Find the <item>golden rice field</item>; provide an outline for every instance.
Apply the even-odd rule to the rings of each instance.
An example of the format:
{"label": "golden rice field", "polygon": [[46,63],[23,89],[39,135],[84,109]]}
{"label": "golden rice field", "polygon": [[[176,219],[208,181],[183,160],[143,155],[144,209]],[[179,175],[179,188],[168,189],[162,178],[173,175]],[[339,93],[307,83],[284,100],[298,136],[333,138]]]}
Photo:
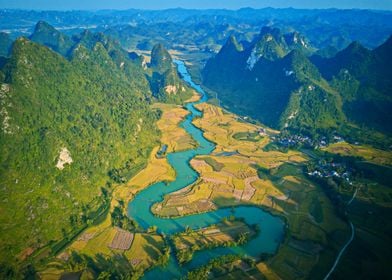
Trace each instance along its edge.
{"label": "golden rice field", "polygon": [[[184,189],[166,196],[163,201],[154,205],[152,210],[156,214],[162,216],[179,216],[209,211],[221,207],[234,206],[242,204],[250,204],[259,206],[279,215],[284,216],[288,223],[288,235],[278,252],[268,263],[259,263],[257,267],[264,275],[268,275],[273,279],[281,278],[288,279],[304,279],[318,262],[320,257],[333,259],[333,253],[348,235],[348,226],[334,214],[333,207],[320,188],[315,186],[303,176],[301,164],[307,161],[307,156],[298,151],[290,151],[286,153],[275,151],[265,152],[262,148],[270,142],[269,136],[278,132],[265,128],[266,133],[256,141],[249,141],[239,140],[232,137],[237,133],[246,133],[255,134],[260,127],[241,121],[234,115],[225,112],[220,108],[210,104],[203,103],[196,106],[203,112],[203,117],[195,120],[194,124],[203,130],[206,138],[216,143],[216,149],[210,156],[198,156],[191,161],[191,165],[200,175],[200,180]],[[334,247],[328,249],[323,256],[321,249],[331,245],[331,236],[340,236],[333,239]],[[314,210],[314,202],[317,197],[317,202],[322,204],[321,213]],[[270,173],[260,177],[258,173],[259,166]],[[221,152],[234,152],[223,156]],[[296,242],[297,238],[304,242]]]}
{"label": "golden rice field", "polygon": [[173,181],[175,178],[175,172],[173,168],[168,163],[166,158],[159,158],[155,156],[160,147],[156,147],[152,150],[147,166],[133,177],[126,184],[118,186],[113,192],[113,197],[112,204],[117,206],[117,201],[121,200],[125,202],[129,202],[136,193],[145,188],[157,182],[164,181]]}
{"label": "golden rice field", "polygon": [[244,234],[251,238],[256,234],[255,230],[245,223],[239,220],[232,221],[228,220],[215,225],[212,225],[198,230],[192,231],[187,231],[177,234],[173,238],[173,242],[176,249],[176,252],[181,254],[181,251],[190,251],[194,252],[208,248],[223,246],[225,244],[237,242],[240,235]]}
{"label": "golden rice field", "polygon": [[135,234],[135,239],[134,237],[133,243],[130,249],[124,252],[124,254],[134,268],[141,268],[144,270],[149,268],[153,266],[158,260],[161,255],[162,255],[165,243],[161,235],[155,234],[142,234]]}
{"label": "golden rice field", "polygon": [[368,146],[359,145],[355,145],[345,142],[341,142],[337,143],[334,143],[325,148],[321,149],[330,153],[339,154],[345,156],[361,157],[365,160],[371,162],[375,164],[386,165],[392,165],[392,151],[387,151],[381,150]]}
{"label": "golden rice field", "polygon": [[178,151],[190,149],[195,147],[196,143],[193,139],[183,128],[179,127],[179,123],[183,120],[188,113],[189,112],[180,106],[168,104],[159,103],[155,103],[152,108],[158,109],[162,111],[162,115],[160,119],[157,123],[157,125],[160,130],[162,134],[161,139],[161,143],[168,145],[167,151],[168,153]]}

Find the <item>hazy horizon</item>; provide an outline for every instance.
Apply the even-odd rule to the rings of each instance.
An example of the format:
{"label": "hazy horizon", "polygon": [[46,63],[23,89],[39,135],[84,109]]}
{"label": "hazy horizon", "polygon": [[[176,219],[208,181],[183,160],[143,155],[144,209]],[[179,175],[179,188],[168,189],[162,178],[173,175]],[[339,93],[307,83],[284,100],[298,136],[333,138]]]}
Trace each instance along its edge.
{"label": "hazy horizon", "polygon": [[13,0],[12,2],[8,0],[0,0],[0,9],[7,9],[42,10],[57,10],[61,11],[70,10],[103,10],[107,9],[114,10],[140,9],[147,10],[157,10],[178,8],[191,9],[222,9],[235,10],[243,8],[252,8],[257,9],[270,7],[275,8],[315,9],[327,9],[331,8],[344,9],[362,9],[385,10],[392,10],[392,1],[388,0],[372,1],[374,0],[340,0],[325,1],[319,0],[302,0],[298,1],[288,0],[220,0],[213,1],[201,0],[166,0],[168,1],[154,0],[147,1],[139,0],[128,1],[120,0],[113,0],[109,2],[104,0],[88,0],[84,1],[72,0],[65,2],[58,3],[48,0]]}

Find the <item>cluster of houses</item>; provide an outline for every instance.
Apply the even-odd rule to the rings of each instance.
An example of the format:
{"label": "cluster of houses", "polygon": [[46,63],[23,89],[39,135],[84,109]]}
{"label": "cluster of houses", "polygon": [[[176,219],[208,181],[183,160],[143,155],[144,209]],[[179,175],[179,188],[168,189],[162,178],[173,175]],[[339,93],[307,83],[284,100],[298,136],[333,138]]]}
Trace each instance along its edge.
{"label": "cluster of houses", "polygon": [[291,147],[295,147],[299,145],[304,146],[310,147],[316,149],[325,147],[331,143],[341,142],[345,140],[340,136],[335,135],[332,139],[328,139],[324,136],[319,139],[314,139],[308,136],[306,136],[298,134],[289,134],[291,135],[286,135],[282,136],[280,135],[271,137],[273,141],[284,147],[290,148]]}
{"label": "cluster of houses", "polygon": [[352,184],[350,174],[351,176],[351,172],[348,169],[346,165],[344,163],[326,162],[322,160],[320,160],[315,167],[314,170],[307,173],[309,176],[321,178],[327,178],[331,177],[340,178],[344,180],[350,184]]}
{"label": "cluster of houses", "polygon": [[266,136],[267,134],[267,133],[266,129],[262,128],[259,128],[257,131],[260,136]]}
{"label": "cluster of houses", "polygon": [[[288,135],[282,136],[280,135],[271,137],[273,141],[280,145],[281,146],[288,148],[293,147],[300,145],[315,147],[318,143],[315,142],[317,141],[307,136],[294,134],[290,134],[292,135]],[[325,145],[328,143],[325,141],[321,141],[324,143],[318,145]]]}

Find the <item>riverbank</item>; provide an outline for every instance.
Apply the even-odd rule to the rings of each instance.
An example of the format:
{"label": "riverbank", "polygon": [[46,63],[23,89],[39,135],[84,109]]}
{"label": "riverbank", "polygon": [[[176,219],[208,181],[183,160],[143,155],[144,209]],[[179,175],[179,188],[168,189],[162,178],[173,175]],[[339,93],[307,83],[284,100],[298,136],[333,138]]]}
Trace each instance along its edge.
{"label": "riverbank", "polygon": [[[279,272],[281,276],[291,279],[305,277],[311,273],[317,263],[317,256],[328,259],[326,263],[333,263],[333,253],[343,241],[347,227],[344,222],[335,216],[333,207],[320,188],[311,183],[303,175],[301,163],[306,161],[307,156],[299,152],[282,153],[274,151],[267,152],[262,149],[268,144],[268,129],[263,128],[263,132],[267,130],[266,135],[259,141],[242,141],[233,136],[237,133],[252,133],[261,129],[254,125],[241,121],[232,114],[227,112],[223,112],[219,107],[205,103],[194,106],[203,113],[203,117],[194,119],[193,123],[203,130],[205,138],[217,144],[213,154],[208,156],[198,156],[190,162],[192,166],[202,177],[196,183],[177,193],[165,196],[164,201],[157,205],[161,214],[166,210],[165,216],[175,216],[190,215],[200,212],[199,202],[208,207],[203,212],[219,208],[237,206],[243,204],[261,205],[285,217],[289,222],[287,238],[280,248],[278,254],[267,262],[268,270]],[[312,213],[315,215],[314,208],[315,203],[324,203],[321,211],[322,221],[316,223]],[[302,264],[300,269],[284,266],[294,257]],[[263,170],[268,170],[268,174],[262,174],[257,165]],[[327,235],[337,236],[329,242]],[[327,271],[327,267],[322,267],[320,271]],[[256,175],[262,177],[253,181]],[[223,152],[227,156],[218,156]],[[281,265],[287,269],[278,269]],[[249,188],[254,187],[255,191],[251,196],[253,190]]]}
{"label": "riverbank", "polygon": [[[274,151],[264,151],[263,147],[269,144],[268,132],[258,141],[249,141],[237,139],[233,136],[239,133],[252,133],[260,130],[260,127],[240,121],[233,114],[226,112],[211,104],[204,103],[196,106],[203,114],[202,118],[195,119],[192,123],[203,130],[205,137],[216,144],[216,148],[211,155],[203,156],[197,156],[190,161],[191,166],[201,175],[199,180],[178,192],[165,196],[163,201],[158,204],[154,205],[153,211],[159,215],[170,216],[181,216],[241,205],[255,205],[283,217],[288,221],[287,236],[276,255],[259,266],[288,279],[300,278],[308,276],[317,263],[318,259],[324,255],[325,247],[327,252],[328,263],[332,263],[334,252],[343,241],[345,232],[347,228],[344,222],[335,216],[333,207],[321,189],[308,180],[303,174],[303,165],[307,160],[307,156],[297,151],[290,151],[286,153]],[[301,269],[284,265],[295,257],[297,263],[301,263]],[[320,203],[324,204],[320,213],[315,212],[314,207]],[[334,232],[336,236],[344,235],[333,240],[327,240]],[[321,269],[326,272],[327,267]],[[263,269],[262,274],[267,270]]]}

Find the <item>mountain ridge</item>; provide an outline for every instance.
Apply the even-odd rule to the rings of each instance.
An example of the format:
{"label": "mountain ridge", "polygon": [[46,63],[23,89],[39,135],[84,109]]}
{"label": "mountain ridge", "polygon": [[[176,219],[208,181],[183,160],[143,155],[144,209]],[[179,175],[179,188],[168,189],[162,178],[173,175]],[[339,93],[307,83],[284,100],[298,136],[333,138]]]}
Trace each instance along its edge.
{"label": "mountain ridge", "polygon": [[[227,50],[232,44],[233,39],[229,39],[216,56],[208,60],[202,72],[203,84],[209,89],[218,93],[222,104],[235,111],[249,116],[275,128],[300,132],[313,135],[324,134],[330,134],[334,131],[345,133],[359,125],[389,133],[392,132],[388,124],[374,123],[376,119],[388,119],[386,111],[391,108],[389,92],[391,88],[389,76],[390,71],[384,64],[390,58],[391,38],[374,50],[368,50],[355,41],[332,57],[324,58],[314,55],[316,49],[312,47],[306,38],[298,32],[283,34],[277,28],[263,27],[260,32],[245,50],[228,53]],[[359,84],[358,90],[353,93],[351,86],[344,86],[344,75],[339,76],[340,71],[348,71]],[[365,109],[365,104],[371,106],[376,113],[366,121],[360,111]],[[294,37],[301,47],[296,44],[286,43],[294,40]],[[375,101],[382,96],[382,102]],[[247,95],[245,100],[240,96]],[[353,79],[350,83],[356,83]]]}
{"label": "mountain ridge", "polygon": [[[0,260],[1,267],[13,270],[19,276],[23,271],[19,266],[24,260],[25,249],[34,252],[45,249],[50,254],[56,254],[57,246],[67,238],[71,238],[95,219],[107,206],[112,186],[124,182],[145,165],[153,147],[158,145],[159,132],[155,124],[159,116],[158,112],[152,110],[149,105],[152,95],[142,66],[123,56],[115,55],[121,60],[117,62],[110,57],[114,50],[107,50],[101,42],[96,42],[91,50],[82,44],[73,49],[73,56],[67,57],[48,47],[22,37],[14,42],[10,57],[2,69],[4,75],[0,89],[1,109],[0,149],[2,156],[0,160],[1,188],[5,191],[0,195],[3,202],[1,209],[2,238]],[[24,226],[11,227],[16,224]]]}

